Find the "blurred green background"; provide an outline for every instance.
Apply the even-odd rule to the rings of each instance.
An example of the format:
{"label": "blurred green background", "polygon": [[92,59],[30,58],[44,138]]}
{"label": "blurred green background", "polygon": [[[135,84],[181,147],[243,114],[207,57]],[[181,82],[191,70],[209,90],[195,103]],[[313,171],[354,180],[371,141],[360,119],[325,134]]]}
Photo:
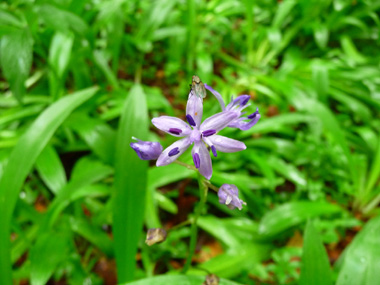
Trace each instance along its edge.
{"label": "blurred green background", "polygon": [[[136,284],[201,284],[209,272],[222,278],[220,284],[378,284],[380,277],[380,220],[379,216],[380,180],[380,2],[353,0],[292,1],[256,0],[143,0],[58,0],[50,1],[16,0],[0,2],[0,221],[0,284],[64,284],[109,284],[132,282]],[[217,186],[227,183],[238,185],[241,198],[249,204],[240,212],[219,204],[216,193],[209,193],[206,208],[198,221],[199,231],[191,268],[184,274],[183,269],[189,246],[190,226],[172,229],[164,243],[149,247],[143,242],[147,228],[162,227],[168,230],[192,217],[199,199],[196,173],[175,164],[157,168],[154,163],[141,162],[129,146],[132,135],[144,140],[160,141],[165,148],[175,139],[157,131],[150,123],[151,118],[166,115],[184,118],[189,85],[194,74],[221,93],[227,103],[233,95],[249,94],[252,98],[249,113],[259,107],[261,119],[250,131],[224,130],[225,135],[243,141],[248,150],[231,154],[223,153],[213,160],[214,173],[210,182]],[[221,110],[216,100],[209,92],[204,104],[204,118]],[[180,160],[192,163],[189,150]]]}

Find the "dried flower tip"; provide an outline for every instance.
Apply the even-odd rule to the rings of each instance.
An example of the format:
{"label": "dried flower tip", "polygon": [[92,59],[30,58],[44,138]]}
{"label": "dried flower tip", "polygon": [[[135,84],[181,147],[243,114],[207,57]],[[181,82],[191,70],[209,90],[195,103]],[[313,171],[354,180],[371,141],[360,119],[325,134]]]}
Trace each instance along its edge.
{"label": "dried flower tip", "polygon": [[148,229],[146,240],[145,242],[148,246],[165,241],[167,236],[167,232],[163,229],[159,228],[155,228],[151,229]]}
{"label": "dried flower tip", "polygon": [[219,278],[218,276],[214,274],[209,274],[211,275],[207,275],[205,281],[204,280],[203,285],[219,285]]}

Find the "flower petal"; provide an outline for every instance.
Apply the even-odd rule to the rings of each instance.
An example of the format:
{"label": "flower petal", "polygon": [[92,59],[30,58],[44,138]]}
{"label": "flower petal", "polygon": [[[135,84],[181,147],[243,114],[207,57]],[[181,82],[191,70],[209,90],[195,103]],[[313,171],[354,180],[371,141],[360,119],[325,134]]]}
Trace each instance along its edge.
{"label": "flower petal", "polygon": [[175,117],[165,116],[160,116],[160,117],[152,119],[152,123],[159,129],[167,133],[177,137],[181,137],[189,135],[191,131],[191,128],[185,122],[180,119]]}
{"label": "flower petal", "polygon": [[156,166],[162,166],[167,165],[171,163],[177,159],[190,145],[190,140],[189,136],[179,140],[175,142],[164,150],[161,155],[157,158]]}
{"label": "flower petal", "polygon": [[219,113],[218,113],[208,118],[202,123],[200,128],[201,132],[209,130],[212,130],[219,131],[227,126],[232,121],[237,118],[239,114],[235,112],[231,111],[224,111]]}
{"label": "flower petal", "polygon": [[224,112],[225,108],[225,104],[223,99],[221,95],[215,90],[209,86],[205,83],[204,84],[205,88],[211,92],[216,98],[221,106],[221,108]]}
{"label": "flower petal", "polygon": [[202,119],[203,111],[203,100],[197,96],[190,92],[186,108],[186,116],[188,119],[189,124],[192,124],[192,120],[196,125],[198,129],[199,127]]}
{"label": "flower petal", "polygon": [[[257,108],[256,112],[255,112],[247,117],[243,117],[233,120],[227,127],[238,128],[243,131],[248,130],[252,127],[257,123],[261,116]],[[249,122],[243,121],[245,120],[250,120]]]}
{"label": "flower petal", "polygon": [[248,102],[250,98],[250,96],[248,95],[241,95],[239,96],[227,105],[226,110],[230,110],[234,108],[235,107],[245,107]]}
{"label": "flower petal", "polygon": [[213,135],[208,138],[211,142],[214,147],[215,145],[216,150],[227,153],[235,152],[247,149],[244,143],[237,140],[231,139],[223,136],[217,135]]}
{"label": "flower petal", "polygon": [[196,162],[198,167],[197,167],[199,171],[205,178],[209,180],[211,178],[212,174],[212,165],[211,158],[209,152],[207,148],[203,142],[195,142],[192,151],[194,162]]}

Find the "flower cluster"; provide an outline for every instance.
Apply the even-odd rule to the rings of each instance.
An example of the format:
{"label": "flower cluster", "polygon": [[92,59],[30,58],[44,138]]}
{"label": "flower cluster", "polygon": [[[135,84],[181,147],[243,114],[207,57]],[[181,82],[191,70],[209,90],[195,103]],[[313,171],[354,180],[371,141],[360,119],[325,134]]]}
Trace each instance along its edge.
{"label": "flower cluster", "polygon": [[[139,140],[135,143],[131,143],[131,147],[135,150],[140,159],[149,160],[157,159],[156,166],[162,166],[167,165],[173,162],[187,150],[192,144],[192,157],[195,166],[204,177],[209,180],[212,175],[212,163],[210,153],[215,157],[221,152],[230,153],[245,150],[246,147],[244,143],[224,136],[218,135],[218,132],[227,127],[233,128],[237,128],[244,131],[249,129],[257,123],[260,118],[258,107],[255,112],[246,116],[243,110],[249,106],[250,95],[242,95],[232,100],[226,107],[222,97],[218,92],[206,84],[203,86],[214,95],[220,104],[222,111],[206,119],[202,123],[203,109],[203,98],[190,91],[188,98],[186,109],[186,122],[176,117],[162,116],[152,119],[153,125],[159,129],[167,133],[180,139],[162,151],[162,146],[157,142],[146,142]],[[236,208],[241,209],[244,202],[238,198],[238,190],[236,186],[232,185],[224,184],[218,192],[220,203],[227,204],[231,209]]]}

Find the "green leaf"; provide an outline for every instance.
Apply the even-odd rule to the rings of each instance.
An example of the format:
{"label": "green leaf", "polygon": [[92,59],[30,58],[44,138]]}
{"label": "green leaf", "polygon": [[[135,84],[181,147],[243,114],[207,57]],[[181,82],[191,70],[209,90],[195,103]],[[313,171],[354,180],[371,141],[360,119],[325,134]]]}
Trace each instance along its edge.
{"label": "green leaf", "polygon": [[270,211],[266,213],[260,222],[259,229],[259,234],[266,237],[274,237],[284,231],[294,226],[303,222],[309,218],[325,215],[329,215],[337,213],[342,212],[342,209],[336,205],[323,202],[299,201],[295,201],[297,202],[292,202],[281,205]]}
{"label": "green leaf", "polygon": [[61,189],[59,193],[50,205],[45,221],[46,221],[45,226],[52,226],[55,220],[61,211],[71,203],[77,199],[87,196],[94,196],[105,192],[101,190],[92,192],[88,191],[93,188],[88,186],[103,179],[104,179],[113,173],[113,169],[109,166],[92,159],[84,157],[76,164],[70,180],[65,187]]}
{"label": "green leaf", "polygon": [[113,255],[113,245],[111,240],[105,232],[96,226],[91,224],[88,220],[81,218],[70,217],[70,225],[72,230],[80,235],[89,241],[96,246],[105,254],[110,257],[114,256]]}
{"label": "green leaf", "polygon": [[323,62],[319,60],[314,60],[316,61],[313,61],[311,66],[312,70],[312,79],[314,87],[314,88],[317,92],[318,96],[321,101],[326,102],[327,98],[327,94],[329,90],[329,72],[327,67]]}
{"label": "green leaf", "polygon": [[50,232],[46,232],[41,235],[37,240],[36,244],[32,247],[30,251],[31,271],[31,277],[30,275],[32,285],[40,285],[46,284],[49,279],[58,265],[68,258],[68,255],[72,248],[70,248],[70,235],[58,233]]}
{"label": "green leaf", "polygon": [[[200,276],[178,275],[165,275],[163,276],[157,276],[140,280],[128,283],[120,284],[123,285],[147,285],[151,284],[160,285],[174,284],[189,285],[197,285],[202,284],[205,280],[205,276]],[[220,279],[219,284],[220,285],[238,285],[239,283],[234,282],[224,279]]]}
{"label": "green leaf", "polygon": [[74,40],[74,35],[69,32],[64,33],[62,32],[57,32],[53,37],[51,43],[49,51],[49,63],[53,69],[58,79],[62,78],[63,75],[69,63],[71,55],[71,51]]}
{"label": "green leaf", "polygon": [[299,281],[299,285],[314,285],[325,284],[327,285],[332,284],[332,278],[330,266],[328,257],[318,232],[314,227],[311,221],[308,221],[305,231],[304,236],[303,254],[302,258],[300,279]]}
{"label": "green leaf", "polygon": [[133,280],[136,264],[135,256],[137,251],[138,243],[142,230],[144,215],[144,210],[147,182],[147,170],[148,166],[147,161],[141,161],[129,145],[133,136],[137,137],[143,140],[148,136],[148,119],[146,97],[141,85],[134,85],[125,101],[118,129],[115,156],[115,178],[114,185],[115,189],[113,199],[114,203],[113,208],[113,229],[118,278],[119,283]]}
{"label": "green leaf", "polygon": [[97,88],[89,88],[64,97],[53,104],[49,107],[37,118],[20,139],[10,155],[8,163],[4,170],[2,177],[0,179],[0,216],[2,223],[0,230],[0,265],[0,284],[12,284],[11,272],[9,236],[11,218],[22,186],[27,176],[36,160],[51,138],[56,130],[69,115],[72,111],[91,97],[96,93]]}
{"label": "green leaf", "polygon": [[92,149],[95,154],[105,162],[109,164],[113,164],[114,158],[114,152],[116,135],[116,131],[111,127],[107,124],[100,120],[88,117],[86,114],[80,113],[74,113],[67,121],[67,125],[75,130],[81,136],[88,146]]}
{"label": "green leaf", "polygon": [[0,53],[1,68],[5,77],[8,81],[13,94],[18,100],[21,103],[25,92],[25,82],[29,74],[33,57],[33,38],[28,30],[21,30],[4,36],[1,38]]}
{"label": "green leaf", "polygon": [[48,26],[58,31],[66,32],[70,29],[80,34],[84,34],[88,27],[87,23],[81,18],[75,14],[71,12],[61,9],[53,5],[47,4],[39,5],[34,7],[39,16],[45,23]]}
{"label": "green leaf", "polygon": [[315,22],[315,25],[313,25],[314,38],[319,48],[323,50],[324,49],[326,48],[328,42],[329,36],[329,31],[327,26],[326,25],[319,22]]}
{"label": "green leaf", "polygon": [[65,171],[59,157],[57,153],[53,147],[48,145],[41,153],[36,162],[36,166],[37,170],[41,177],[44,182],[54,194],[57,194],[62,187],[66,184],[66,176]]}
{"label": "green leaf", "polygon": [[380,215],[379,217],[374,218],[367,223],[345,250],[343,254],[337,263],[340,268],[338,278],[336,284],[339,285],[357,285],[378,284],[380,279],[380,258],[379,260],[380,252]]}

